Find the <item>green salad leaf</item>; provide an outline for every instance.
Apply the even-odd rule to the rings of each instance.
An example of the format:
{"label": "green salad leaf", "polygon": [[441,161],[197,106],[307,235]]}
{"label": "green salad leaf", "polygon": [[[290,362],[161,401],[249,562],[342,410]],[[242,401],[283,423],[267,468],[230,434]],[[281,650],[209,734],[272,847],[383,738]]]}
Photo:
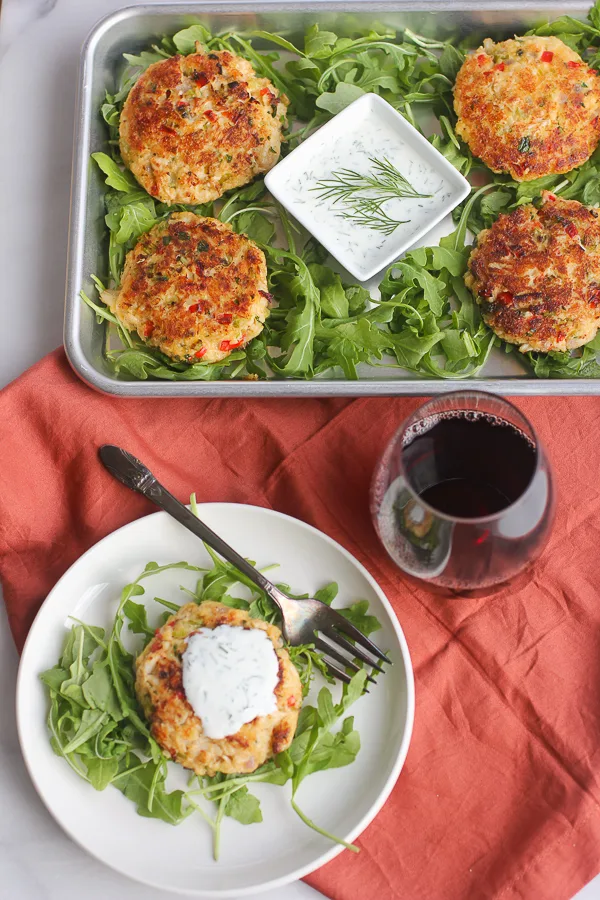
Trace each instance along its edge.
{"label": "green salad leaf", "polygon": [[191,26],[176,33],[173,37],[173,43],[178,53],[185,55],[196,52],[196,42],[206,46],[211,40],[212,36],[208,30],[202,25],[198,23]]}
{"label": "green salad leaf", "polygon": [[139,190],[139,186],[131,173],[127,170],[118,166],[116,162],[103,152],[92,153],[92,157],[106,177],[106,184],[115,190],[126,193]]}
{"label": "green salad leaf", "polygon": [[[292,784],[292,808],[313,829],[335,841],[339,840],[308,819],[297,804],[296,794],[304,778],[314,772],[352,764],[360,749],[360,738],[346,710],[363,694],[367,672],[361,669],[343,689],[337,705],[328,687],[319,690],[317,706],[303,705],[296,734],[290,748],[248,775],[192,777],[187,790],[169,789],[169,772],[174,767],[151,735],[135,691],[135,658],[169,616],[180,608],[178,604],[156,597],[153,602],[168,609],[155,620],[152,606],[136,598],[146,597],[145,580],[158,574],[183,570],[199,573],[195,589],[182,588],[186,602],[214,601],[248,611],[250,615],[281,626],[280,610],[246,576],[206,547],[212,564],[207,570],[183,561],[164,565],[149,561],[141,575],[123,588],[110,631],[75,620],[67,635],[58,664],[39,675],[50,697],[47,721],[51,748],[83,779],[99,792],[112,784],[134,804],[140,816],[156,818],[175,826],[198,811],[213,831],[215,859],[219,853],[221,822],[226,815],[245,825],[262,822],[261,802],[249,791],[252,783]],[[299,675],[305,697],[317,672],[329,683],[333,682],[322,654],[311,643],[287,648]],[[367,600],[360,600],[340,612],[367,635],[381,626],[376,617],[369,613]],[[338,586],[331,582],[319,590],[315,597],[330,605],[337,595]],[[136,648],[131,652],[125,642],[127,631]],[[247,599],[236,595],[240,587],[246,588]],[[286,584],[279,586],[292,596],[296,596]],[[197,512],[195,496],[191,497],[192,510]]]}

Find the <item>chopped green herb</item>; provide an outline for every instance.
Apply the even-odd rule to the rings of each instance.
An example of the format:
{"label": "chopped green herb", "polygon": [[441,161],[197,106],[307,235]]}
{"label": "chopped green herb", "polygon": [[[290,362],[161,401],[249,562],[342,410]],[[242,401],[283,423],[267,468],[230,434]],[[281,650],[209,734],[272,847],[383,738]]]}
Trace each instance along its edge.
{"label": "chopped green herb", "polygon": [[523,136],[519,142],[518,147],[519,152],[526,153],[530,152],[530,140],[528,136]]}

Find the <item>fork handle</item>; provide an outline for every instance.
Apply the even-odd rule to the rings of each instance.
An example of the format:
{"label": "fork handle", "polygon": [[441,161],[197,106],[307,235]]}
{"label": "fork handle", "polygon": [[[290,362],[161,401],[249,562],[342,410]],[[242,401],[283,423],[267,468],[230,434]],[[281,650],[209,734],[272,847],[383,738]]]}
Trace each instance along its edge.
{"label": "fork handle", "polygon": [[99,451],[101,460],[110,473],[118,480],[130,489],[140,493],[206,543],[219,555],[235,566],[249,581],[267,594],[277,604],[283,615],[283,605],[288,598],[273,584],[205,524],[192,513],[165,488],[139,459],[121,448],[111,445],[103,445]]}
{"label": "fork handle", "polygon": [[278,589],[243,557],[239,554],[158,482],[155,480],[141,493],[211,547],[215,552],[237,568],[244,576],[260,589],[266,593],[279,605]]}

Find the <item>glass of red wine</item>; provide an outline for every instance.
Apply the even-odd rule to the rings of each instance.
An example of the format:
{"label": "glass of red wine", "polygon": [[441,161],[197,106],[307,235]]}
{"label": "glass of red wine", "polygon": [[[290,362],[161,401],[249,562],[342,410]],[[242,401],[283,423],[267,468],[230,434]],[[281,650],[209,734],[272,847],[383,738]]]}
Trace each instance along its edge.
{"label": "glass of red wine", "polygon": [[554,510],[552,476],[544,451],[530,423],[514,405],[496,395],[472,391],[444,394],[425,403],[405,421],[386,448],[375,470],[371,492],[371,509],[376,530],[388,554],[405,574],[442,593],[475,596],[491,594],[527,570],[540,554],[551,531]]}

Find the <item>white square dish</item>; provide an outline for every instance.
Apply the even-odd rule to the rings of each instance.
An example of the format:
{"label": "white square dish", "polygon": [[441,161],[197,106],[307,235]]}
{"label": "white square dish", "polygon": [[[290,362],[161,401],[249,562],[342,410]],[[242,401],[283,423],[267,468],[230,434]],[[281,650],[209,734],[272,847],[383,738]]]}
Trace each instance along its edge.
{"label": "white square dish", "polygon": [[[366,281],[396,260],[469,195],[471,189],[467,180],[399,113],[378,95],[370,93],[360,97],[308,138],[272,169],[264,179],[267,189],[329,252],[357,280]],[[345,200],[338,195],[326,197],[323,182],[348,182],[348,173],[377,178],[384,164],[391,164],[420,196],[400,196],[385,200],[378,208],[367,213],[368,225],[362,212],[358,221],[351,199]],[[366,189],[359,195],[369,201],[378,191]]]}

